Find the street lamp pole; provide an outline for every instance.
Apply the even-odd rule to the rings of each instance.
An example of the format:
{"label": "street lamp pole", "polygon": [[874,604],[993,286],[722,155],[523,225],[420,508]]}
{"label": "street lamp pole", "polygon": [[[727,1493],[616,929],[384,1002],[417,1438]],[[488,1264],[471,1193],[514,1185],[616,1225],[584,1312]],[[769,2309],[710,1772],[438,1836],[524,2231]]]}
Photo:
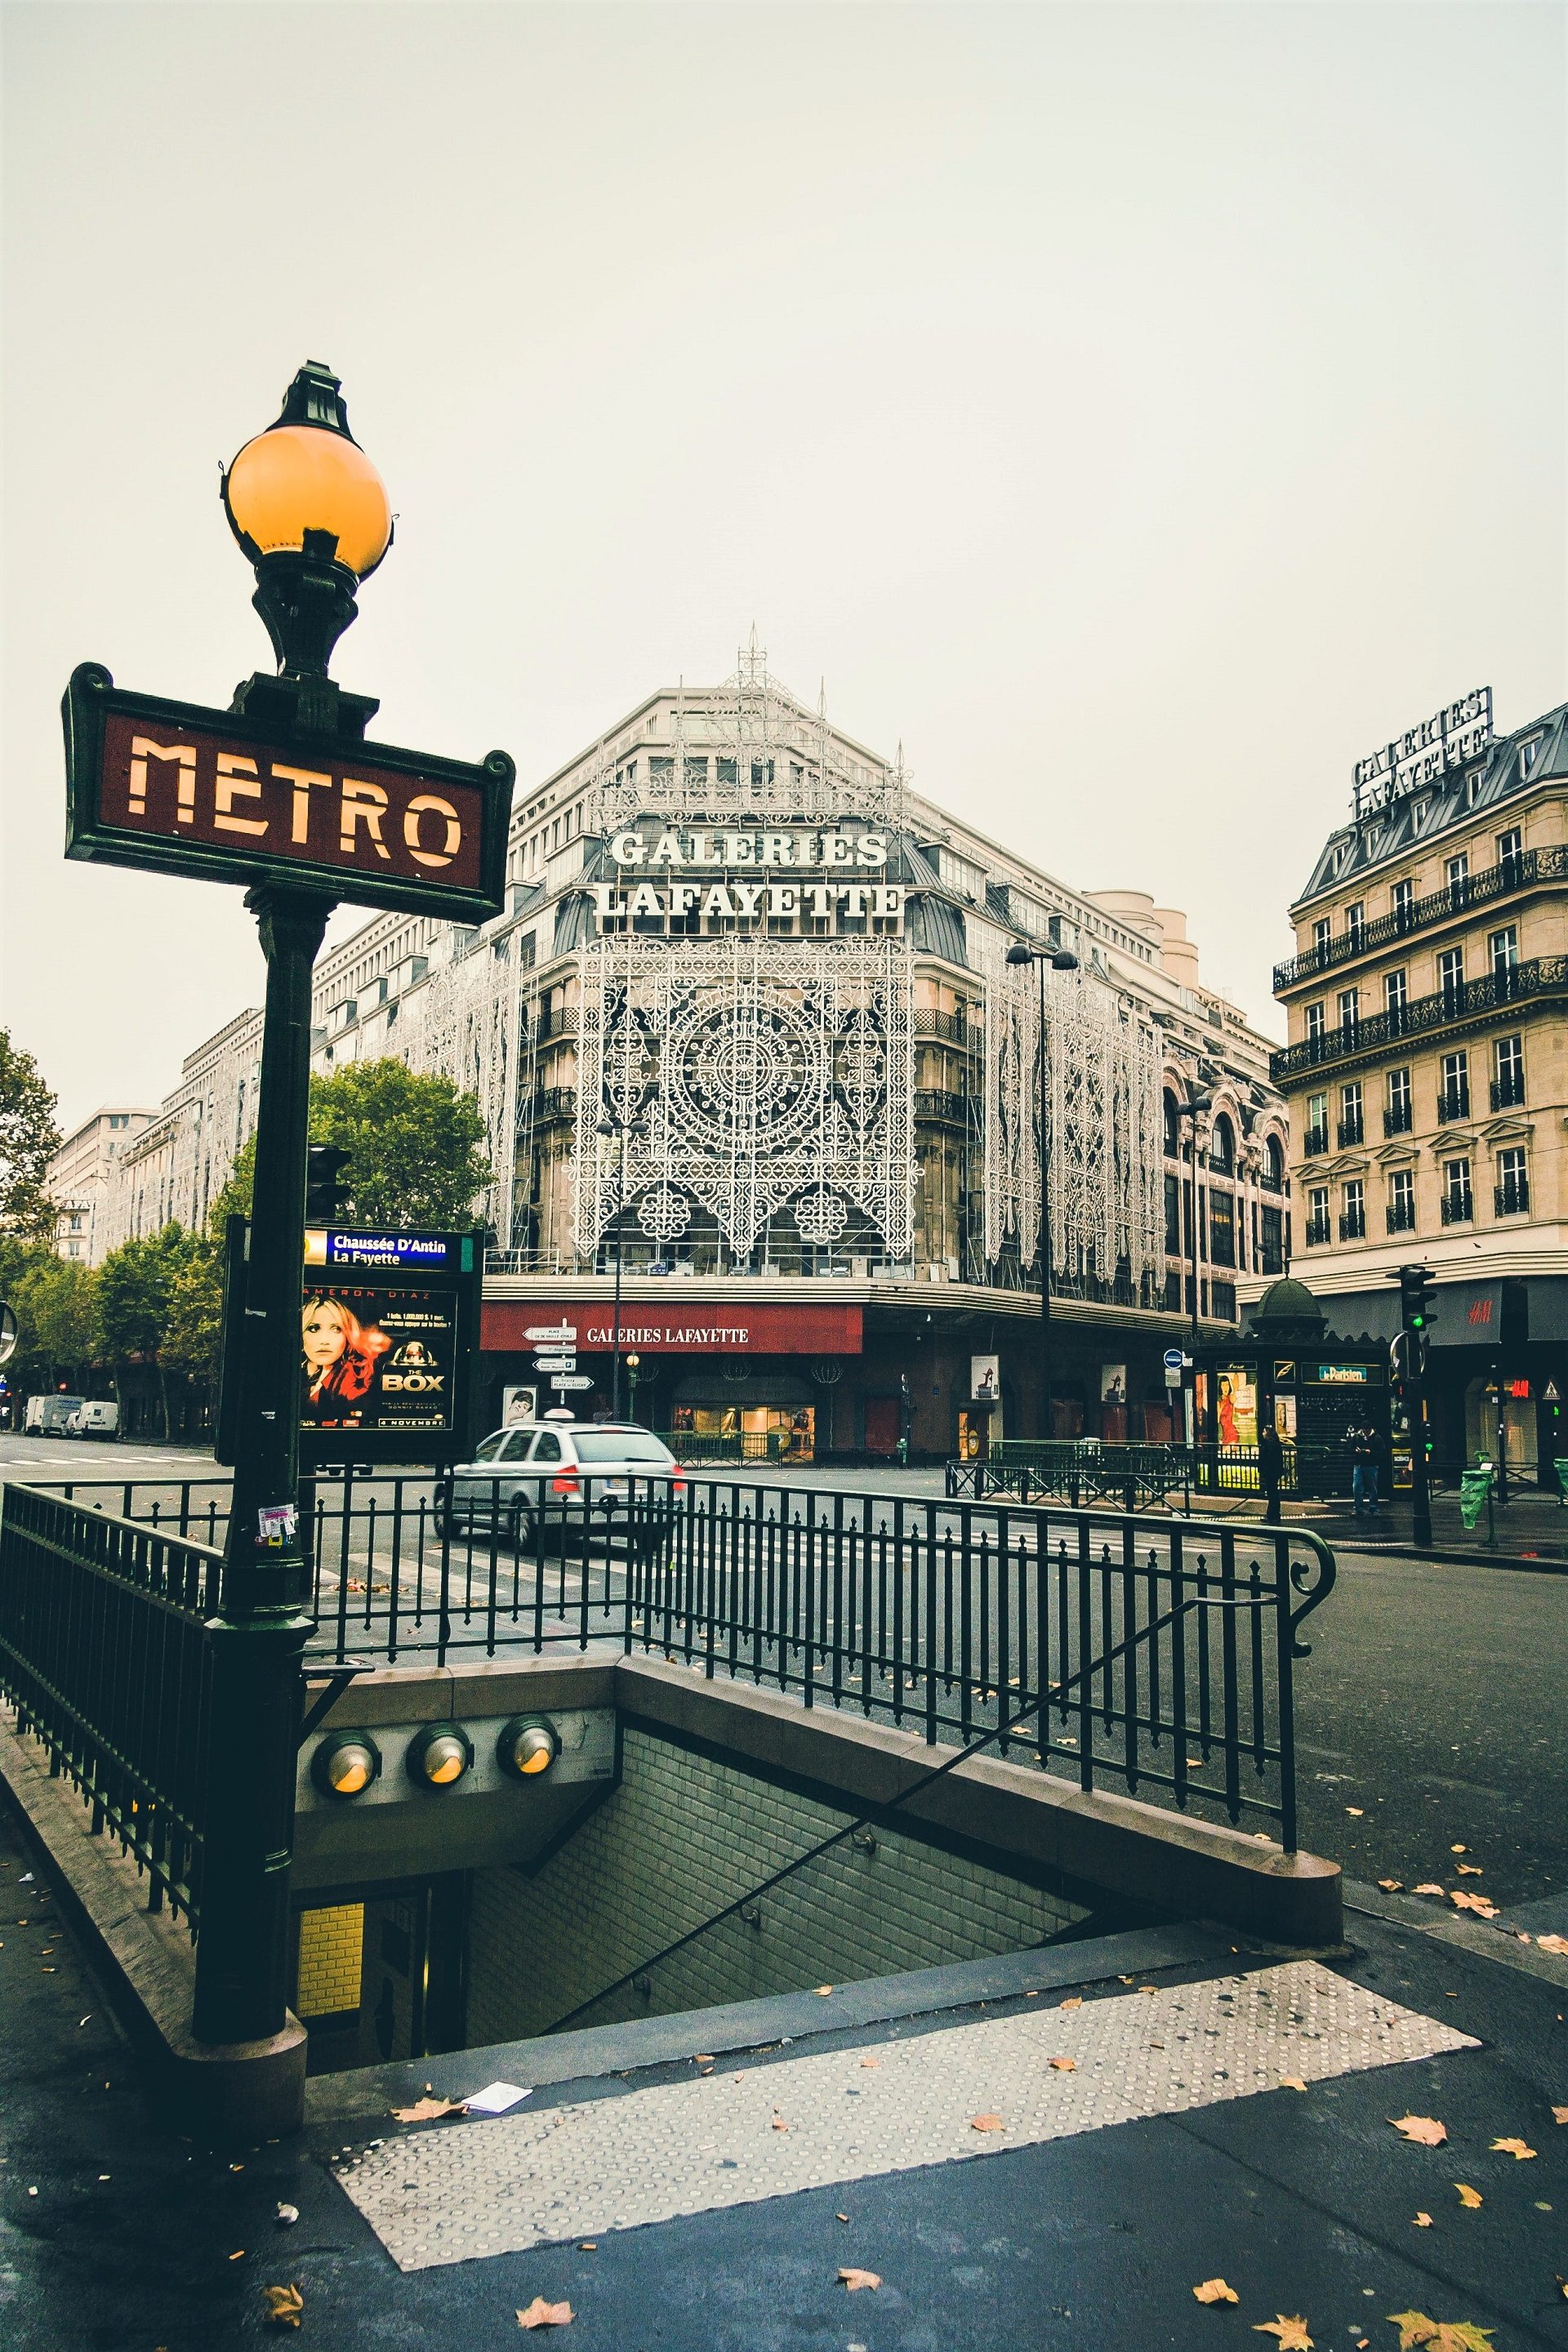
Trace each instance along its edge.
{"label": "street lamp pole", "polygon": [[620,1420],[622,1292],[624,1250],[625,1153],[626,1135],[646,1136],[648,1131],[648,1120],[639,1117],[628,1120],[617,1113],[606,1112],[598,1124],[597,1133],[605,1137],[615,1136],[617,1145],[617,1171],[614,1276],[612,1420]]}
{"label": "street lamp pole", "polygon": [[[333,899],[322,890],[266,883],[247,893],[268,965],[248,1265],[232,1311],[240,1315],[233,1490],[217,1616],[209,1625],[212,1685],[208,1719],[222,1729],[210,1744],[193,2026],[206,2044],[269,2040],[286,2027],[289,1887],[303,1647],[310,1630],[310,1569],[299,1517],[300,1322],[306,1210],[311,971]],[[247,444],[222,481],[227,519],[257,572],[256,605],[274,643],[279,674],[256,676],[237,689],[235,709],[273,722],[289,741],[360,741],[374,701],[343,693],[327,674],[332,645],[355,616],[354,590],[391,543],[392,516],[380,478],[350,436],[336,378],[312,362],[297,374],[276,424]]]}
{"label": "street lamp pole", "polygon": [[1200,1443],[1197,1412],[1197,1354],[1201,1343],[1200,1313],[1202,1270],[1200,1206],[1197,1179],[1198,1138],[1197,1120],[1213,1109],[1213,1097],[1200,1093],[1175,1106],[1176,1120],[1190,1123],[1188,1202],[1188,1237],[1192,1263],[1191,1318],[1191,1346],[1193,1357],[1192,1414],[1189,1442],[1194,1447]]}
{"label": "street lamp pole", "polygon": [[1007,950],[1006,963],[1019,968],[1034,963],[1038,972],[1038,1142],[1039,1182],[1040,1323],[1039,1334],[1039,1436],[1046,1442],[1051,1438],[1051,1381],[1052,1368],[1050,1293],[1051,1242],[1049,1205],[1049,1160],[1051,1139],[1047,1116],[1047,1011],[1046,975],[1047,968],[1063,972],[1079,970],[1079,958],[1064,948],[1037,948],[1020,940]]}

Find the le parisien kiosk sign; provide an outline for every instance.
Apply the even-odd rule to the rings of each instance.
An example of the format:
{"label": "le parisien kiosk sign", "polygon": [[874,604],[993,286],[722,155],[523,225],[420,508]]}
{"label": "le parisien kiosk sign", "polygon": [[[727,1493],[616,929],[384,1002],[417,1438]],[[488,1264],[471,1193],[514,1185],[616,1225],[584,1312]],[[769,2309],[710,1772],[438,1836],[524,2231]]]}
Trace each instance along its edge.
{"label": "le parisien kiosk sign", "polygon": [[68,785],[67,856],[250,886],[266,882],[321,889],[336,899],[477,923],[503,907],[506,840],[514,771],[507,754],[494,751],[479,765],[378,744],[309,739],[248,723],[244,716],[117,689],[107,671],[89,663],[74,672],[65,699]]}

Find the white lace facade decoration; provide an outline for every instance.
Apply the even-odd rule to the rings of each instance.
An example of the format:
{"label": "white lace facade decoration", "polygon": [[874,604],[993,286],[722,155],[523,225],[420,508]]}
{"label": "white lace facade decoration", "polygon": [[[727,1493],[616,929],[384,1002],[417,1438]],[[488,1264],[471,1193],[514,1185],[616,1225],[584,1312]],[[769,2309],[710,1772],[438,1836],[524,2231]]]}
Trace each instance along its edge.
{"label": "white lace facade decoration", "polygon": [[503,1247],[510,1243],[520,1060],[523,1049],[518,968],[511,949],[500,956],[481,941],[458,959],[438,965],[409,1000],[405,1026],[394,1033],[388,1045],[417,1073],[447,1076],[460,1090],[476,1097],[486,1125],[485,1150],[496,1180],[476,1208]]}
{"label": "white lace facade decoration", "polygon": [[[1070,974],[1047,970],[1046,1053],[1052,1266],[1058,1276],[1112,1278],[1125,1261],[1135,1290],[1163,1276],[1162,1053],[1158,1033],[1147,1014],[1106,982],[1081,970]],[[1038,1081],[1039,1008],[1037,970],[1005,964],[1006,938],[987,925],[971,926],[971,946],[985,979],[984,1248],[992,1265],[1014,1244],[1026,1268],[1037,1259],[1039,1234]]]}
{"label": "white lace facade decoration", "polygon": [[652,1240],[678,1239],[698,1211],[711,1218],[731,1255],[747,1258],[773,1215],[788,1211],[803,1241],[825,1245],[841,1238],[855,1214],[874,1229],[888,1257],[907,1258],[911,1251],[914,1176],[911,956],[903,940],[639,939],[621,935],[593,942],[582,951],[576,1143],[576,1248],[591,1255],[622,1202],[618,1139],[597,1132],[602,1119],[647,1121],[646,1134],[626,1133],[624,1200]]}

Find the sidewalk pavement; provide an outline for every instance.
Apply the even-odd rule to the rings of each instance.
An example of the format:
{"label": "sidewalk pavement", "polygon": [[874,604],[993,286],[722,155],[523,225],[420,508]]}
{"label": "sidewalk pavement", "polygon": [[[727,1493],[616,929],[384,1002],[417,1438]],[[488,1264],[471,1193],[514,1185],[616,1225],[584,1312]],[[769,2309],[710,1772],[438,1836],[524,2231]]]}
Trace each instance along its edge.
{"label": "sidewalk pavement", "polygon": [[[1568,1960],[1475,1923],[1402,1916],[1401,1898],[1353,1890],[1347,1954],[1286,1958],[1187,1927],[1011,1956],[963,1999],[959,1970],[927,1993],[953,2005],[881,2017],[863,1996],[784,1996],[764,2046],[724,2048],[715,2012],[694,2023],[622,2029],[314,2083],[311,2124],[289,2144],[211,2152],[174,2138],[150,2117],[130,2054],[9,1819],[0,1820],[0,2311],[8,2352],[214,2352],[271,2341],[362,2352],[516,2344],[519,2310],[569,2304],[573,2316],[542,2334],[579,2352],[1147,2352],[1151,2346],[1238,2352],[1300,2318],[1318,2352],[1394,2352],[1436,2324],[1494,2330],[1495,2352],[1568,2346]],[[401,2125],[386,2111],[424,2091],[465,2095],[496,2075],[535,2090],[505,2116]],[[267,2287],[298,2288],[300,2332],[263,2326]],[[1199,2303],[1193,2290],[1218,2278],[1237,2299]],[[1475,2336],[1433,2339],[1439,2352],[1478,2352]],[[1389,2118],[1431,2118],[1427,2146]]]}

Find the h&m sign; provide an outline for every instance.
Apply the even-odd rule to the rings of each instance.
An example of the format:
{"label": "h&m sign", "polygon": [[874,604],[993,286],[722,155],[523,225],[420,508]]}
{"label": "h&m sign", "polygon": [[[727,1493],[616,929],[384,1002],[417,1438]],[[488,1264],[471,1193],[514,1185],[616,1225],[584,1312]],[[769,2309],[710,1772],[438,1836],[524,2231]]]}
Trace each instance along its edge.
{"label": "h&m sign", "polygon": [[500,911],[514,765],[501,751],[476,766],[388,746],[281,737],[238,716],[115,689],[108,671],[85,664],[74,673],[64,704],[68,772],[68,856],[184,873],[219,881],[320,887],[336,899],[479,921]]}

